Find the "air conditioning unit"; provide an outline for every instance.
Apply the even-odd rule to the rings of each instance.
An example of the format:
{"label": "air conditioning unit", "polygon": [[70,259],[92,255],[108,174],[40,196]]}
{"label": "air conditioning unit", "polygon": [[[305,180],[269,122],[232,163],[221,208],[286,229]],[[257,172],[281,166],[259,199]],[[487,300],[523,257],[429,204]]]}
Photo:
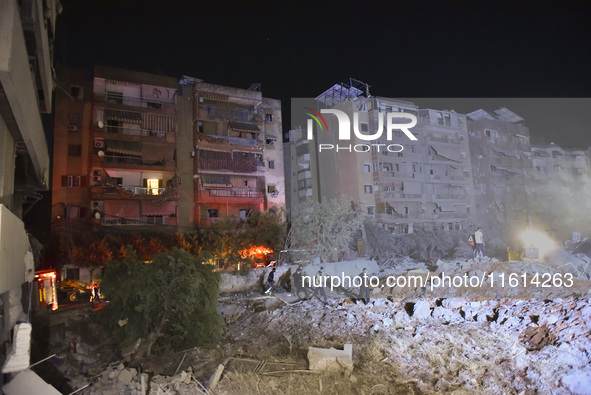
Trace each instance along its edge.
{"label": "air conditioning unit", "polygon": [[101,139],[96,139],[94,143],[94,147],[98,149],[103,149],[105,146],[105,141]]}
{"label": "air conditioning unit", "polygon": [[93,201],[91,202],[91,206],[90,208],[92,213],[92,217],[96,219],[101,219],[103,216],[103,201]]}

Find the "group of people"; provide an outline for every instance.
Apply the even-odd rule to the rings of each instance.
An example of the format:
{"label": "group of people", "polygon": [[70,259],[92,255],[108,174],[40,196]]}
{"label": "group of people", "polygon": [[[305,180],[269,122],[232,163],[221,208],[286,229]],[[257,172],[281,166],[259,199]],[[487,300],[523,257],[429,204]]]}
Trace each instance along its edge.
{"label": "group of people", "polygon": [[[293,294],[299,298],[302,298],[301,293],[307,299],[314,295],[325,304],[329,301],[328,300],[324,285],[324,268],[320,267],[314,278],[313,287],[308,287],[304,286],[303,275],[303,270],[301,266],[298,267],[292,276],[291,287]],[[367,284],[367,270],[365,267],[359,275],[362,281],[358,298],[366,304],[370,303],[370,290]],[[267,288],[264,294],[271,294],[274,289],[276,268],[273,268],[267,276]],[[313,290],[310,292],[310,288]]]}

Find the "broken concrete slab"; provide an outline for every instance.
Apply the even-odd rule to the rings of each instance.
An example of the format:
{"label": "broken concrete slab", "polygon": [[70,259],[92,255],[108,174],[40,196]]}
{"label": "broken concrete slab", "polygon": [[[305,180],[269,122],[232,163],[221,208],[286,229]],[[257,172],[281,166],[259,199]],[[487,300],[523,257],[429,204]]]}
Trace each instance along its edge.
{"label": "broken concrete slab", "polygon": [[352,370],[353,366],[352,350],[353,346],[352,344],[345,344],[343,350],[338,350],[334,348],[327,349],[321,348],[309,347],[307,356],[309,361],[309,369],[314,371],[331,370],[339,370],[343,369]]}
{"label": "broken concrete slab", "polygon": [[8,383],[2,387],[2,391],[6,395],[41,394],[48,395],[62,395],[59,391],[39,377],[36,373],[28,369],[20,372]]}

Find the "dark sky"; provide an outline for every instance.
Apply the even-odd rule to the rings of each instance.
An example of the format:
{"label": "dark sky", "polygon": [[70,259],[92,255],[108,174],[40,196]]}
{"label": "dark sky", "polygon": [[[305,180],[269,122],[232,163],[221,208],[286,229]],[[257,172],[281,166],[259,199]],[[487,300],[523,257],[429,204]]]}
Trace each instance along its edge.
{"label": "dark sky", "polygon": [[[399,98],[580,98],[576,100],[531,100],[517,108],[500,103],[525,118],[535,141],[555,142],[565,147],[591,147],[590,127],[582,118],[591,112],[591,101],[579,99],[591,96],[591,22],[591,3],[584,1],[541,2],[411,1],[220,1],[60,0],[65,10],[59,17],[56,62],[85,67],[100,64],[177,77],[187,75],[217,84],[246,88],[253,82],[261,83],[264,96],[282,99],[284,113],[288,111],[290,98],[316,96],[334,84],[352,77],[370,84],[371,95]],[[482,107],[492,111],[500,106],[477,106],[464,109],[456,102],[442,107],[464,113]]]}

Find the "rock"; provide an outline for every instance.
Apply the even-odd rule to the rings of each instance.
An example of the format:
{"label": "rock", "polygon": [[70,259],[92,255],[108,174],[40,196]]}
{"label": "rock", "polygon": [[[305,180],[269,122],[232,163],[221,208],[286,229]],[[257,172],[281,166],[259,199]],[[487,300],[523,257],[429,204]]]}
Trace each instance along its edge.
{"label": "rock", "polygon": [[591,395],[591,373],[588,369],[586,370],[579,369],[568,373],[561,377],[561,381],[564,386],[574,394],[585,395]]}
{"label": "rock", "polygon": [[334,348],[327,349],[321,348],[309,347],[307,356],[309,361],[309,369],[314,371],[331,370],[338,370],[343,369],[352,370],[353,368],[352,350],[353,346],[352,344],[345,344],[343,350],[338,350]]}
{"label": "rock", "polygon": [[117,378],[118,382],[125,385],[129,385],[135,376],[136,376],[137,372],[134,368],[130,368],[132,369],[126,369],[121,371]]}
{"label": "rock", "polygon": [[383,320],[382,318],[382,323],[384,327],[389,327],[394,322],[393,319],[389,318],[384,318]]}
{"label": "rock", "polygon": [[407,326],[410,322],[410,319],[408,315],[405,311],[399,311],[394,314],[393,319],[394,322],[393,325],[396,328],[403,328]]}
{"label": "rock", "polygon": [[416,302],[413,309],[413,318],[420,319],[426,319],[430,317],[431,313],[429,302],[423,300],[419,300],[421,301]]}
{"label": "rock", "polygon": [[453,313],[452,310],[440,306],[436,306],[434,309],[432,314],[433,318],[440,319],[447,321],[450,321]]}
{"label": "rock", "polygon": [[467,301],[463,298],[447,298],[449,299],[444,299],[442,302],[442,306],[449,309],[456,309],[462,307],[466,302]]}

